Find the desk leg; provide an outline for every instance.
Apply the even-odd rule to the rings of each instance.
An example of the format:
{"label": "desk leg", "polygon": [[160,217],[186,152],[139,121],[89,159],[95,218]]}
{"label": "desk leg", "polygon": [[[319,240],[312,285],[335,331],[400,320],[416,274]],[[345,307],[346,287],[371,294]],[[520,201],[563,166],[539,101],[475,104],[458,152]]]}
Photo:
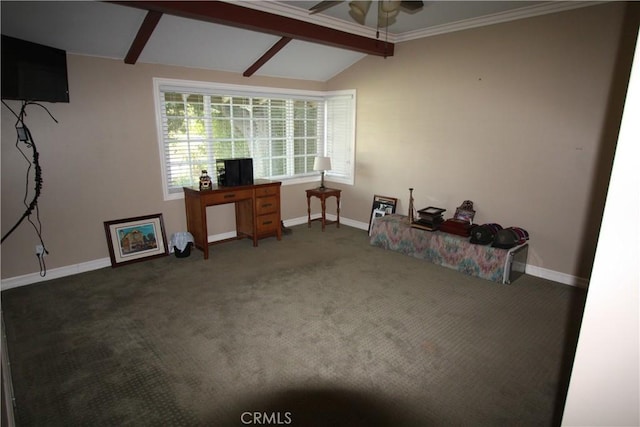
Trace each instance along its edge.
{"label": "desk leg", "polygon": [[337,207],[337,228],[340,228],[340,195],[338,195],[337,197],[336,195]]}
{"label": "desk leg", "polygon": [[207,260],[209,257],[209,247],[208,242],[205,242],[203,246],[204,258],[204,260]]}
{"label": "desk leg", "polygon": [[322,196],[321,199],[322,220],[322,231],[326,230],[325,229],[326,219],[326,200],[324,196]]}
{"label": "desk leg", "polygon": [[209,258],[208,236],[206,216],[206,206],[203,205],[200,198],[185,194],[185,203],[187,230],[194,236],[195,246],[203,251],[205,260]]}
{"label": "desk leg", "polygon": [[309,196],[307,196],[308,214],[308,228],[311,228],[311,216],[310,201],[311,197]]}

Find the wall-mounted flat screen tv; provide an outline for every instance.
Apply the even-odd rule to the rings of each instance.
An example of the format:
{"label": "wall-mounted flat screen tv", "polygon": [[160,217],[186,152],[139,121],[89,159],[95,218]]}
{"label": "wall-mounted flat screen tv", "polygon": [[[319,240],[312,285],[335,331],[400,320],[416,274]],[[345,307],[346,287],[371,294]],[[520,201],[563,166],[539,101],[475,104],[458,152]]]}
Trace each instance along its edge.
{"label": "wall-mounted flat screen tv", "polygon": [[66,51],[11,37],[2,34],[1,43],[1,98],[11,100],[58,102],[69,102],[69,95],[67,73]]}

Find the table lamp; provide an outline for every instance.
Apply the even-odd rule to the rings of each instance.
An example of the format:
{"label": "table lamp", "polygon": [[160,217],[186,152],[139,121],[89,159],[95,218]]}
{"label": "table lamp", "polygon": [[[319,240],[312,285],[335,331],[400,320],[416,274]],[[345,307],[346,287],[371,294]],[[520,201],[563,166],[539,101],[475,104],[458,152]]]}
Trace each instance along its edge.
{"label": "table lamp", "polygon": [[325,171],[331,169],[331,161],[329,157],[317,156],[319,157],[315,157],[313,170],[321,172],[321,183],[320,188],[323,189],[325,188],[324,181],[324,175]]}

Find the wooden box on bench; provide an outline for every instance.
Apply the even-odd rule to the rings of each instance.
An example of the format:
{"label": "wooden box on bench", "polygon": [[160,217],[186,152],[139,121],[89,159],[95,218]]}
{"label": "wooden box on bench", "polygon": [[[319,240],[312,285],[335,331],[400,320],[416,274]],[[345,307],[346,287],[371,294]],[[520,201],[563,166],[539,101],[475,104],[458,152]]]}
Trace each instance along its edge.
{"label": "wooden box on bench", "polygon": [[439,228],[441,231],[466,237],[470,237],[470,230],[472,226],[468,221],[459,220],[452,218],[448,219],[441,224]]}

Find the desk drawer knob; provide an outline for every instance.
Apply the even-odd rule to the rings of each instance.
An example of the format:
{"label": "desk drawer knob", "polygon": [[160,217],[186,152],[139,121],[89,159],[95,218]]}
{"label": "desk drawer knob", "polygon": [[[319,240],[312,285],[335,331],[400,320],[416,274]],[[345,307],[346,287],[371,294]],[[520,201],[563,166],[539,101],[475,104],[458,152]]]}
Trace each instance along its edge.
{"label": "desk drawer knob", "polygon": [[263,225],[268,225],[273,223],[273,221],[265,221],[264,220]]}
{"label": "desk drawer knob", "polygon": [[226,199],[230,198],[234,198],[235,196],[235,194],[231,193],[233,194],[225,194],[224,197]]}

